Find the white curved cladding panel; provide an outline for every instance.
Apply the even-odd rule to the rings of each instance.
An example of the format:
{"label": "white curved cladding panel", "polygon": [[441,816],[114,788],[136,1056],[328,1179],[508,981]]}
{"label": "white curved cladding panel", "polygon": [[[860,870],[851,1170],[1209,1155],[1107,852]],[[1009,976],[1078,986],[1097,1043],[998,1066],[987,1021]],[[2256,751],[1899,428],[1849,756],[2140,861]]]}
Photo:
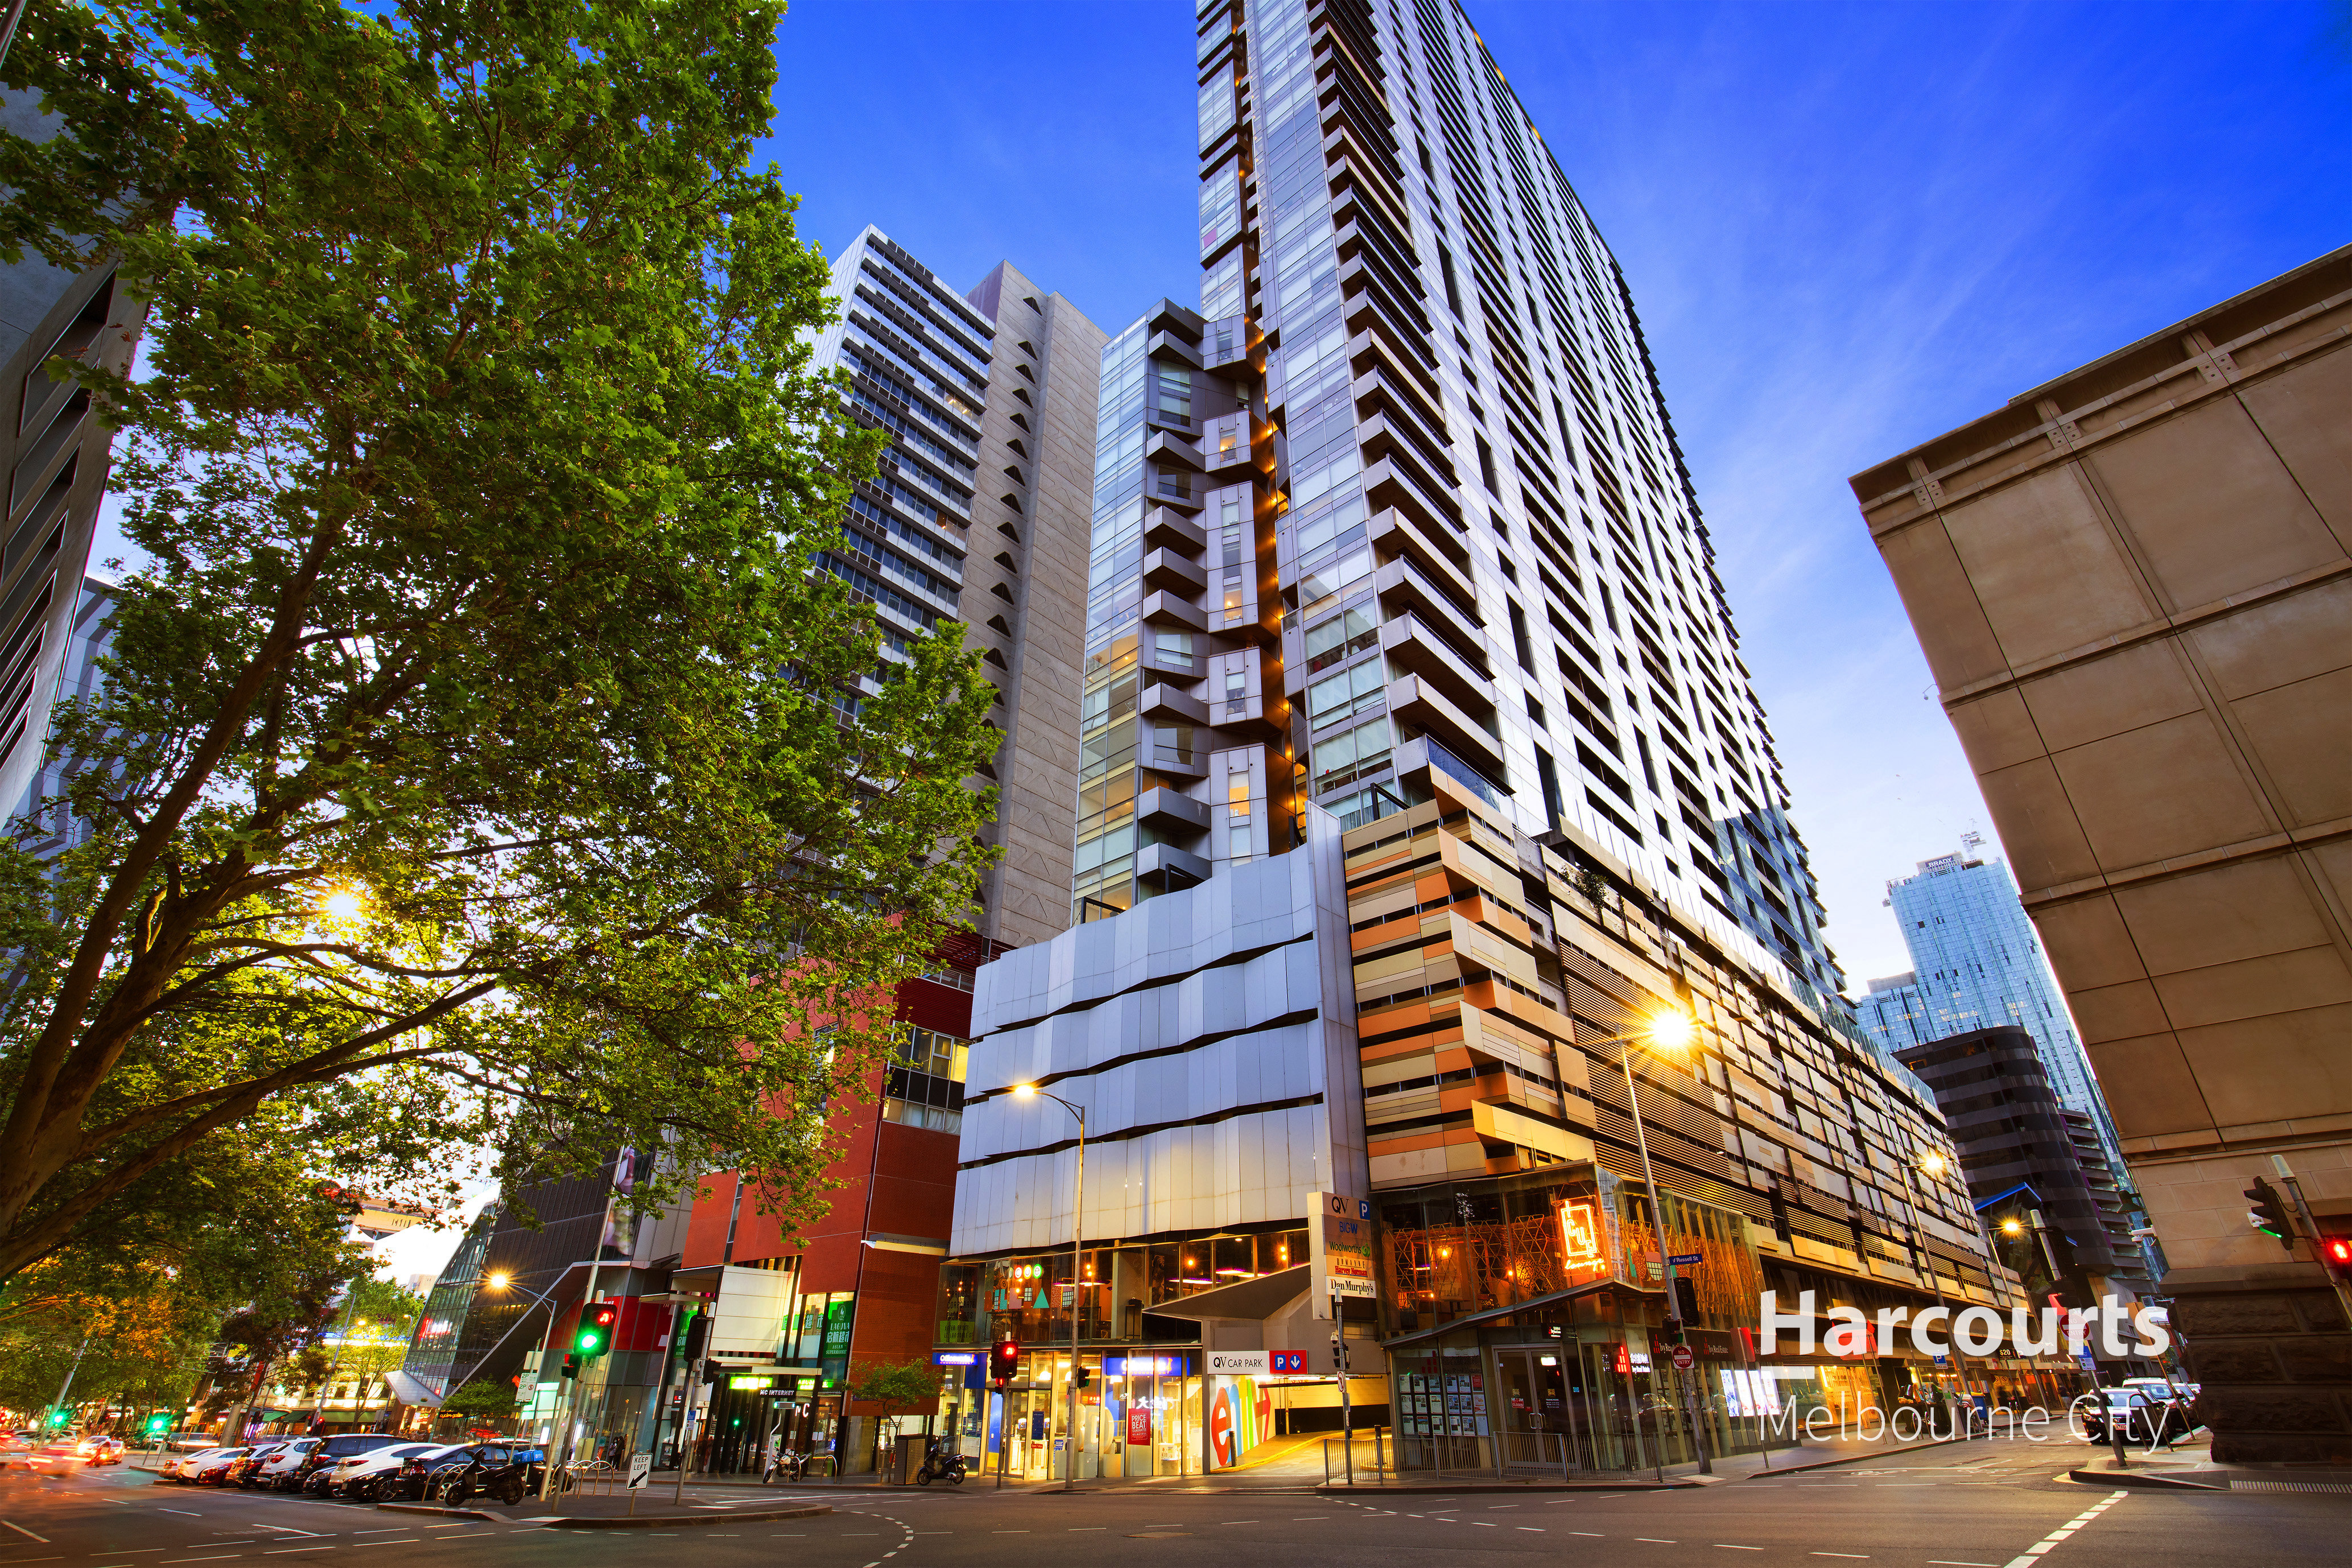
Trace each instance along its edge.
{"label": "white curved cladding panel", "polygon": [[[1250,1113],[1209,1124],[1174,1127],[1087,1148],[1085,1237],[1108,1239],[1174,1230],[1206,1229],[1301,1216],[1312,1211],[1314,1193],[1328,1181],[1328,1129],[1324,1107],[1314,1105]],[[951,1253],[961,1256],[1069,1246],[1076,1152],[1067,1149],[1016,1158],[963,1172],[959,1181]]]}

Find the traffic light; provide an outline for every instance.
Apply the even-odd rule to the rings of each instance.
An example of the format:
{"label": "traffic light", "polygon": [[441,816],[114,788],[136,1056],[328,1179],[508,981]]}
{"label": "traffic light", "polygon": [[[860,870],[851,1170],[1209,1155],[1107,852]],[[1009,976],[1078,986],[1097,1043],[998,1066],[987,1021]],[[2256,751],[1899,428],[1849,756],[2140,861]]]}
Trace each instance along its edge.
{"label": "traffic light", "polygon": [[581,1358],[575,1354],[567,1352],[561,1369],[562,1377],[567,1379],[578,1379],[581,1369]]}
{"label": "traffic light", "polygon": [[1345,1371],[1349,1365],[1343,1333],[1335,1331],[1330,1337],[1333,1367],[1335,1371]]}
{"label": "traffic light", "polygon": [[2251,1205],[2247,1220],[2256,1229],[2278,1240],[2284,1248],[2292,1254],[2294,1234],[2280,1195],[2267,1180],[2258,1176],[2252,1185],[2243,1191]]}
{"label": "traffic light", "polygon": [[172,1417],[168,1412],[157,1412],[148,1416],[144,1424],[144,1436],[150,1438],[161,1437],[168,1434],[171,1428]]}
{"label": "traffic light", "polygon": [[990,1351],[989,1376],[992,1381],[1001,1384],[1007,1383],[1016,1374],[1019,1353],[1018,1342],[1008,1336],[994,1342]]}
{"label": "traffic light", "polygon": [[1076,1388],[1083,1389],[1088,1387],[1092,1381],[1092,1372],[1082,1364],[1076,1369],[1074,1375],[1074,1384]]}
{"label": "traffic light", "polygon": [[1695,1278],[1679,1272],[1674,1280],[1678,1319],[1685,1325],[1695,1324],[1700,1318]]}
{"label": "traffic light", "polygon": [[701,1361],[707,1352],[711,1333],[712,1319],[709,1313],[699,1309],[689,1309],[684,1345],[685,1359],[690,1363]]}
{"label": "traffic light", "polygon": [[701,1382],[707,1385],[715,1385],[727,1374],[724,1363],[715,1359],[709,1359],[701,1362],[700,1373]]}
{"label": "traffic light", "polygon": [[617,1318],[617,1304],[609,1301],[590,1303],[583,1310],[575,1335],[573,1350],[583,1361],[604,1354],[610,1348]]}
{"label": "traffic light", "polygon": [[62,1428],[70,1425],[72,1413],[70,1407],[59,1407],[50,1412],[47,1424],[54,1428]]}
{"label": "traffic light", "polygon": [[2321,1259],[2333,1278],[2340,1281],[2352,1282],[2352,1236],[2326,1236],[2320,1238],[2319,1248]]}

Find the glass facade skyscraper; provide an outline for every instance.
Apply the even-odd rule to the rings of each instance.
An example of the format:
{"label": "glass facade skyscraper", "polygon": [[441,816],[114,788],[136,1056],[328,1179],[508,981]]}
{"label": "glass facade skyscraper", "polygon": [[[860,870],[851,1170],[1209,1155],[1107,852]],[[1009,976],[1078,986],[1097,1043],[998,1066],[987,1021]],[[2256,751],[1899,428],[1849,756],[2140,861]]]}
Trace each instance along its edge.
{"label": "glass facade skyscraper", "polygon": [[1745,669],[1709,540],[1625,282],[1564,174],[1456,5],[1266,0],[1204,8],[1199,57],[1200,309],[1163,301],[1105,348],[1099,410],[1075,913],[1083,921],[1196,882],[1221,858],[1282,853],[1301,840],[1299,805],[1313,800],[1350,826],[1427,795],[1414,777],[1433,766],[1489,795],[1530,836],[1573,828],[1636,884],[1717,921],[1736,949],[1776,963],[1821,998],[1843,987],[1768,727]]}
{"label": "glass facade skyscraper", "polygon": [[2013,1024],[2029,1031],[2060,1104],[2090,1118],[2107,1160],[2117,1173],[2126,1169],[2111,1116],[2063,995],[2006,866],[1954,854],[1919,862],[1916,875],[1888,883],[1889,900],[1915,967],[1909,976],[1873,982],[1870,994],[1856,1003],[1857,1018],[1888,1059],[1898,1049],[1980,1029]]}

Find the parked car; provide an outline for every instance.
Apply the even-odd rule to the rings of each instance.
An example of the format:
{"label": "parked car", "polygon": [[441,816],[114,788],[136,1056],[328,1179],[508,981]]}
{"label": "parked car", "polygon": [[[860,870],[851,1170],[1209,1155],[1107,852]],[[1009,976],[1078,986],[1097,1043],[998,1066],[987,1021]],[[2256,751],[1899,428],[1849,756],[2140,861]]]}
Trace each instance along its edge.
{"label": "parked car", "polygon": [[483,1495],[510,1506],[521,1502],[543,1479],[544,1456],[541,1449],[494,1442],[469,1446],[444,1457],[428,1471],[425,1496],[446,1506],[460,1506],[471,1496]]}
{"label": "parked car", "polygon": [[2128,1444],[2145,1446],[2154,1442],[2168,1442],[2189,1435],[2195,1424],[2185,1407],[2171,1399],[2168,1391],[2160,1394],[2143,1387],[2126,1385],[2102,1389],[2079,1396],[2071,1407],[2072,1423],[2079,1438],[2095,1445],[2109,1445],[2119,1433]]}
{"label": "parked car", "polygon": [[384,1446],[344,1457],[313,1470],[304,1484],[306,1491],[329,1497],[374,1500],[379,1483],[397,1475],[405,1458],[447,1446],[423,1442],[393,1442]]}
{"label": "parked car", "polygon": [[373,1494],[373,1500],[422,1500],[434,1472],[450,1462],[464,1463],[468,1444],[442,1444],[431,1446],[404,1458],[396,1468],[378,1479]]}
{"label": "parked car", "polygon": [[241,1484],[250,1488],[286,1490],[299,1487],[301,1464],[325,1442],[324,1437],[292,1437],[279,1444],[270,1454],[240,1478]]}
{"label": "parked car", "polygon": [[226,1478],[228,1482],[249,1489],[258,1468],[275,1457],[287,1440],[278,1439],[249,1447],[243,1457],[235,1461]]}
{"label": "parked car", "polygon": [[249,1458],[253,1451],[249,1447],[231,1447],[213,1449],[193,1457],[182,1466],[181,1479],[198,1485],[226,1485],[232,1470]]}

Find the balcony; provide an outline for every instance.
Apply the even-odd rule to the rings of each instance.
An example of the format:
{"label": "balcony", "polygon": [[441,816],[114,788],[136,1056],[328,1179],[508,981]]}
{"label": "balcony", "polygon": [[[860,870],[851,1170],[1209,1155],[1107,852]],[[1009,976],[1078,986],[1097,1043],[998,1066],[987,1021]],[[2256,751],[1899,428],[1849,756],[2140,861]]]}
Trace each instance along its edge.
{"label": "balcony", "polygon": [[1188,597],[1162,590],[1150,593],[1145,595],[1139,607],[1139,619],[1146,625],[1189,630],[1198,633],[1206,632],[1207,621],[1206,613]]}
{"label": "balcony", "polygon": [[1162,549],[1148,552],[1141,563],[1141,577],[1147,587],[1178,592],[1189,598],[1198,598],[1206,586],[1206,572],[1201,564],[1171,551]]}
{"label": "balcony", "polygon": [[1398,347],[1387,333],[1386,325],[1376,310],[1368,314],[1360,311],[1360,318],[1375,321],[1381,330],[1360,330],[1348,342],[1347,350],[1354,374],[1363,375],[1376,366],[1385,367],[1395,376],[1423,390],[1427,398],[1433,403],[1443,396],[1435,376],[1411,353]]}
{"label": "balcony", "polygon": [[1181,363],[1196,370],[1203,369],[1203,360],[1199,349],[1192,343],[1171,331],[1163,330],[1152,332],[1147,343],[1147,357]]}
{"label": "balcony", "polygon": [[1143,538],[1147,547],[1177,549],[1186,553],[1198,556],[1206,551],[1206,534],[1202,524],[1183,512],[1167,508],[1154,506],[1148,509],[1144,521]]}
{"label": "balcony", "polygon": [[1156,843],[1139,849],[1136,858],[1136,875],[1139,881],[1159,879],[1167,891],[1206,881],[1211,874],[1210,862],[1201,857],[1166,843]]}
{"label": "balcony", "polygon": [[1495,777],[1504,776],[1506,770],[1501,742],[1431,683],[1416,674],[1389,684],[1389,710],[1393,717],[1418,731],[1431,734],[1450,750],[1479,770],[1489,770]]}
{"label": "balcony", "polygon": [[1388,561],[1402,557],[1409,562],[1460,611],[1459,605],[1476,603],[1475,591],[1465,574],[1468,563],[1466,548],[1458,556],[1445,544],[1459,545],[1461,541],[1433,523],[1394,508],[1376,511],[1366,523],[1367,537],[1378,555]]}
{"label": "balcony", "polygon": [[1359,421],[1358,435],[1361,453],[1368,465],[1386,460],[1411,473],[1415,481],[1433,495],[1441,496],[1458,515],[1459,484],[1449,461],[1435,460],[1431,450],[1421,443],[1421,434],[1406,420],[1383,408],[1370,418]]}
{"label": "balcony", "polygon": [[1391,458],[1384,458],[1364,469],[1363,486],[1368,503],[1375,507],[1391,507],[1408,513],[1430,531],[1433,538],[1447,542],[1440,546],[1464,569],[1470,563],[1466,541],[1461,537],[1460,508],[1450,489],[1433,489],[1417,464],[1404,468]]}
{"label": "balcony", "polygon": [[1210,807],[1165,786],[1154,786],[1139,796],[1136,805],[1136,820],[1158,832],[1192,833],[1207,831],[1210,826]]}
{"label": "balcony", "polygon": [[1383,622],[1380,629],[1381,645],[1396,665],[1424,678],[1466,710],[1491,716],[1496,701],[1494,687],[1484,667],[1484,657],[1474,662],[1414,615],[1411,614]]}
{"label": "balcony", "polygon": [[1145,445],[1144,455],[1150,460],[1182,467],[1195,473],[1202,472],[1205,466],[1201,449],[1197,442],[1163,429],[1154,431]]}
{"label": "balcony", "polygon": [[1182,723],[1202,726],[1209,722],[1208,706],[1201,700],[1173,687],[1154,683],[1144,688],[1137,710],[1143,716],[1160,722]]}
{"label": "balcony", "polygon": [[1485,624],[1474,607],[1466,607],[1441,590],[1411,559],[1402,557],[1386,562],[1378,570],[1375,582],[1384,610],[1392,615],[1407,610],[1423,616],[1457,646],[1477,646],[1484,641],[1477,628]]}
{"label": "balcony", "polygon": [[1265,358],[1262,336],[1246,317],[1229,317],[1206,325],[1202,337],[1203,368],[1211,374],[1232,379],[1259,379],[1264,375]]}

